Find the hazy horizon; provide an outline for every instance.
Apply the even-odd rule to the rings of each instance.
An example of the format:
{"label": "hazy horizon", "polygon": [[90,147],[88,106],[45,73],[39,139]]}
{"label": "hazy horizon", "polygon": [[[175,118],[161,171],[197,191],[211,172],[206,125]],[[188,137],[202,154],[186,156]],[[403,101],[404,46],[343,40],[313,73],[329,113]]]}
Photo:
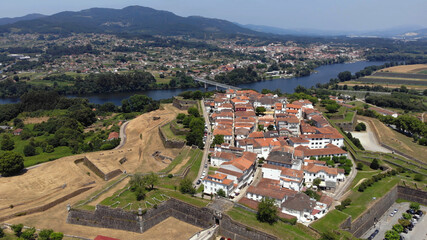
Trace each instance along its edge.
{"label": "hazy horizon", "polygon": [[363,0],[353,1],[331,0],[309,0],[289,1],[271,0],[267,3],[254,0],[234,0],[230,1],[220,0],[213,1],[199,0],[183,0],[179,1],[167,0],[123,0],[119,2],[111,0],[78,0],[70,1],[44,0],[37,1],[23,0],[16,0],[3,3],[3,7],[0,11],[0,17],[18,17],[33,13],[49,15],[64,11],[78,11],[94,7],[119,9],[132,5],[138,5],[172,12],[180,16],[199,16],[222,19],[242,24],[262,25],[286,29],[307,29],[342,32],[364,32],[409,26],[419,26],[423,28],[427,27],[427,15],[425,11],[427,7],[427,0],[411,0],[403,2],[399,0]]}

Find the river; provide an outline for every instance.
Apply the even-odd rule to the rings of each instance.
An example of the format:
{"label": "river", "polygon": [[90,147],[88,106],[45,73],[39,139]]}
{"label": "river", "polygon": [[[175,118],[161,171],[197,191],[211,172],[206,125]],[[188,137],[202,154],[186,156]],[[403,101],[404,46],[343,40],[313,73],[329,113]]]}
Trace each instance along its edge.
{"label": "river", "polygon": [[[316,73],[311,74],[310,76],[281,79],[266,80],[266,81],[243,84],[238,85],[239,87],[244,88],[253,89],[259,91],[266,89],[274,90],[279,89],[285,93],[293,93],[295,88],[299,85],[310,88],[318,83],[325,84],[332,78],[336,78],[339,72],[348,71],[354,73],[368,66],[375,65],[381,65],[386,62],[379,62],[359,61],[359,62],[328,65],[321,66],[315,69]],[[193,88],[189,89],[179,89],[157,90],[151,90],[135,92],[116,93],[83,95],[81,96],[69,95],[69,97],[81,97],[88,98],[91,103],[104,104],[102,103],[111,102],[117,105],[121,105],[121,101],[135,94],[144,94],[156,100],[165,99],[175,96],[184,91],[193,90],[203,90],[203,88]],[[0,104],[13,103],[19,102],[19,98],[7,98],[1,99],[0,97]],[[216,87],[209,87],[208,90],[214,90]]]}

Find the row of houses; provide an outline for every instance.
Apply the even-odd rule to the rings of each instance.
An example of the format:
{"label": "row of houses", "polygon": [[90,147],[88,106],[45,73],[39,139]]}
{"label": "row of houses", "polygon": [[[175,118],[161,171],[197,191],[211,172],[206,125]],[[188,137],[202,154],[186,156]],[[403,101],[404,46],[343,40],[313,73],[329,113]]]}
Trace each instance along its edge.
{"label": "row of houses", "polygon": [[[309,222],[324,215],[332,202],[326,194],[322,194],[323,201],[312,199],[301,191],[313,186],[314,179],[320,179],[321,183],[319,187],[325,190],[334,190],[345,178],[344,170],[327,166],[325,161],[319,161],[318,158],[347,156],[347,152],[341,148],[344,144],[344,138],[337,130],[330,126],[321,113],[314,109],[313,104],[307,100],[300,100],[288,102],[286,98],[270,94],[261,94],[251,90],[238,91],[234,90],[228,90],[223,94],[216,94],[213,99],[203,102],[210,113],[210,121],[213,128],[213,136],[224,135],[224,143],[211,149],[210,160],[211,165],[218,168],[215,173],[206,176],[203,180],[205,194],[215,194],[221,189],[230,197],[238,196],[239,201],[246,205],[254,206],[264,198],[273,198],[279,211],[285,217],[297,217],[300,222]],[[254,173],[258,171],[262,179],[253,184]],[[256,162],[263,162],[259,167]]]}

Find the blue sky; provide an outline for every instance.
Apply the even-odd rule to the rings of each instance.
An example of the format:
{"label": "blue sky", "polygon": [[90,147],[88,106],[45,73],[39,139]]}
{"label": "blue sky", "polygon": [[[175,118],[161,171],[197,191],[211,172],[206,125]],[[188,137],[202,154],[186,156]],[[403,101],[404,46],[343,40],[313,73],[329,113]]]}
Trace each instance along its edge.
{"label": "blue sky", "polygon": [[0,11],[0,17],[12,17],[21,16],[31,13],[51,14],[66,10],[75,11],[95,7],[121,8],[131,5],[140,5],[173,12],[181,16],[200,15],[200,16],[223,19],[244,24],[250,24],[265,25],[284,28],[304,28],[326,30],[337,30],[362,31],[383,29],[405,25],[419,25],[427,28],[427,0],[291,0],[168,0],[38,0],[13,0],[11,1],[2,1]]}

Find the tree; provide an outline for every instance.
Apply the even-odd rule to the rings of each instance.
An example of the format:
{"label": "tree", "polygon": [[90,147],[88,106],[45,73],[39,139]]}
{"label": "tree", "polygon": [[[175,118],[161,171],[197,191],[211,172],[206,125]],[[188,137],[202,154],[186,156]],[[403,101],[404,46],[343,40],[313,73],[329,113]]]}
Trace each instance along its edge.
{"label": "tree", "polygon": [[30,228],[28,229],[27,229],[22,232],[20,237],[26,240],[35,240],[35,236],[36,230],[35,228]]}
{"label": "tree", "polygon": [[329,113],[333,113],[337,112],[340,107],[341,106],[336,103],[331,103],[333,104],[329,104],[325,106],[326,110],[328,110]]}
{"label": "tree", "polygon": [[152,172],[148,174],[149,175],[144,176],[143,181],[144,179],[145,184],[149,186],[152,191],[154,189],[154,185],[155,185],[159,182],[159,178],[158,175]]}
{"label": "tree", "polygon": [[51,232],[50,238],[49,236],[50,240],[62,240],[64,235],[62,234],[64,233],[58,232],[53,232],[52,234]]}
{"label": "tree", "polygon": [[22,156],[16,153],[12,152],[5,152],[1,154],[0,155],[0,174],[3,176],[11,176],[17,174],[23,169],[24,169],[24,160]]}
{"label": "tree", "polygon": [[219,190],[218,188],[217,194],[218,196],[223,197],[224,197],[225,199],[226,195],[225,191],[221,188]]}
{"label": "tree", "polygon": [[357,170],[362,170],[363,168],[363,164],[360,162],[358,162],[357,165]]}
{"label": "tree", "polygon": [[262,113],[266,112],[266,108],[261,106],[256,108],[256,113],[258,114],[262,114]]}
{"label": "tree", "polygon": [[267,128],[268,131],[272,131],[276,128],[272,125],[269,125]]}
{"label": "tree", "polygon": [[193,116],[196,117],[200,117],[200,114],[197,108],[195,107],[190,107],[188,110],[188,114]]}
{"label": "tree", "polygon": [[16,236],[20,237],[21,233],[22,233],[23,225],[24,224],[13,224],[15,225],[11,225],[11,228],[14,232]]}
{"label": "tree", "polygon": [[184,113],[179,113],[176,118],[178,121],[178,122],[182,122],[186,116]]}
{"label": "tree", "polygon": [[404,228],[401,224],[396,224],[392,227],[394,228],[392,229],[399,233],[403,232]]}
{"label": "tree", "polygon": [[138,201],[139,201],[145,198],[146,190],[145,192],[146,184],[144,177],[140,174],[136,174],[132,176],[129,182],[130,184],[130,189],[135,195]]}
{"label": "tree", "polygon": [[259,204],[258,205],[257,217],[258,221],[262,222],[266,222],[270,224],[271,225],[276,222],[278,217],[277,214],[277,208],[275,205],[275,200],[270,198],[263,198]]}
{"label": "tree", "polygon": [[50,240],[50,236],[53,232],[53,230],[51,229],[45,229],[41,230],[38,234],[38,240]]}
{"label": "tree", "polygon": [[6,134],[2,136],[4,137],[3,138],[1,142],[1,150],[6,151],[10,151],[14,149],[14,141],[9,137],[10,136]]}
{"label": "tree", "polygon": [[388,230],[385,234],[385,239],[388,240],[399,240],[400,238],[400,236],[396,231],[392,230]]}
{"label": "tree", "polygon": [[258,126],[258,131],[264,131],[264,125],[260,124]]}
{"label": "tree", "polygon": [[412,215],[408,213],[404,213],[406,212],[402,213],[402,217],[407,220],[408,220],[412,219]]}
{"label": "tree", "polygon": [[400,224],[405,228],[411,224],[412,223],[408,220],[404,219],[398,219],[398,223]]}
{"label": "tree", "polygon": [[420,208],[420,204],[415,202],[414,202],[410,204],[410,208],[414,210],[414,211],[418,211]]}
{"label": "tree", "polygon": [[351,80],[352,76],[351,72],[349,71],[343,71],[345,72],[340,72],[338,75],[339,80],[342,82]]}
{"label": "tree", "polygon": [[196,190],[193,187],[191,180],[187,178],[184,178],[180,183],[179,190],[184,194],[191,194],[191,195],[195,194]]}
{"label": "tree", "polygon": [[373,159],[373,160],[370,165],[370,168],[376,170],[380,167],[379,163],[377,159]]}
{"label": "tree", "polygon": [[361,122],[357,124],[355,128],[356,131],[366,131],[366,125],[362,122]]}
{"label": "tree", "polygon": [[321,183],[321,179],[317,178],[313,180],[313,185],[319,187],[320,183]]}
{"label": "tree", "polygon": [[3,228],[0,227],[0,238],[3,238],[5,236]]}
{"label": "tree", "polygon": [[37,154],[36,149],[34,146],[30,145],[26,145],[23,150],[24,155],[27,157],[31,156],[35,156]]}
{"label": "tree", "polygon": [[224,142],[224,135],[215,135],[213,140],[212,142],[212,146],[219,145],[223,144]]}

